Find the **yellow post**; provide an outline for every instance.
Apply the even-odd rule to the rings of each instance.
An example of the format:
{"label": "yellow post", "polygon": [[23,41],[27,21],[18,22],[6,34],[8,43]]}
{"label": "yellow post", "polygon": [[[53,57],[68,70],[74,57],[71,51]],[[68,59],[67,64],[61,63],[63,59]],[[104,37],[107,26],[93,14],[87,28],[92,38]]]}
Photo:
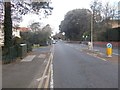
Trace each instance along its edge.
{"label": "yellow post", "polygon": [[107,57],[112,57],[112,44],[109,43],[108,42],[106,51]]}

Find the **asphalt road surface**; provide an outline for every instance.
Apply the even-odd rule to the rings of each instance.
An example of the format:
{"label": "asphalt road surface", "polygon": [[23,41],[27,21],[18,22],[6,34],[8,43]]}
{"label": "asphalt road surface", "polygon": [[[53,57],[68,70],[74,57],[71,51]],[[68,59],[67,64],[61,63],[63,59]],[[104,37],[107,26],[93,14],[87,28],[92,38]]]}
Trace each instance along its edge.
{"label": "asphalt road surface", "polygon": [[[54,44],[54,49],[53,66],[53,76],[54,88],[118,88],[118,63],[114,62],[115,63],[108,61],[104,61],[98,58],[91,56],[80,50],[80,48],[72,44],[72,45],[68,43],[65,43],[61,41],[60,41],[56,43],[58,44]],[[82,49],[82,46],[81,47]]]}

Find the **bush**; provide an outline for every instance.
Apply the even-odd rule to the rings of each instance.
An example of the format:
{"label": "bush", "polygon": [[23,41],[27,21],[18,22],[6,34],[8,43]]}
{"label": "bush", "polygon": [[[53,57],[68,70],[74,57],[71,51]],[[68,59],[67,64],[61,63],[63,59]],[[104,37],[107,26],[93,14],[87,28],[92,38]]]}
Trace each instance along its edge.
{"label": "bush", "polygon": [[119,31],[120,28],[118,27],[119,28],[109,29],[103,32],[99,32],[97,35],[97,40],[100,41],[120,41],[119,34],[120,36],[120,29]]}

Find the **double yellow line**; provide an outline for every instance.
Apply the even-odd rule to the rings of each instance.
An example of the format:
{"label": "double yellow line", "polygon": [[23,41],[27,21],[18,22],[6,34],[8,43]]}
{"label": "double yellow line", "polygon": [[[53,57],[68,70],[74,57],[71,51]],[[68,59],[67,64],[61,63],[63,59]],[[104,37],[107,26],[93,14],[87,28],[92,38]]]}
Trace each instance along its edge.
{"label": "double yellow line", "polygon": [[[41,79],[40,83],[38,85],[38,89],[41,90],[39,89],[43,88],[47,89],[49,86],[50,77],[51,73],[51,68],[50,68],[52,63],[53,55],[51,52],[46,66],[42,76]],[[47,78],[46,79],[43,77],[47,76]]]}

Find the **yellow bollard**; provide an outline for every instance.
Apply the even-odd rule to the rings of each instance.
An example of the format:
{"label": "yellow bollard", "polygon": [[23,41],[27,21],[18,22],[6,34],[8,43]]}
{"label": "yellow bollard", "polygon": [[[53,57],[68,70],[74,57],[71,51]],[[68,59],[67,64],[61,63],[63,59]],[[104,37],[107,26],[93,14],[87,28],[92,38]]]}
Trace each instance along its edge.
{"label": "yellow bollard", "polygon": [[112,44],[109,43],[108,42],[106,51],[107,57],[112,57]]}

